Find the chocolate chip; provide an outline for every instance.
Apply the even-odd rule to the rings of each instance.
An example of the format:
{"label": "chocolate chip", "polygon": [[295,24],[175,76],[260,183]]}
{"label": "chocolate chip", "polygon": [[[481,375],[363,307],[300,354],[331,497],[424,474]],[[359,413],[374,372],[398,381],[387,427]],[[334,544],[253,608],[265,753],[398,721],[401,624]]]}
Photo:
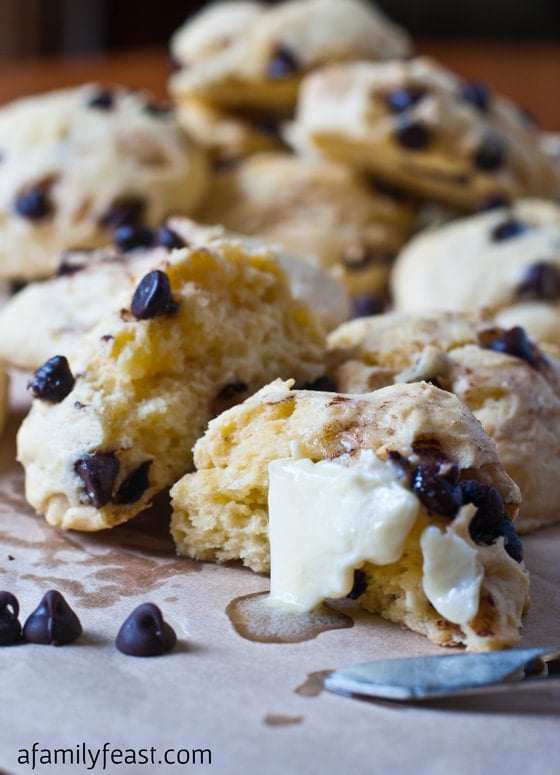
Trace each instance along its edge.
{"label": "chocolate chip", "polygon": [[32,395],[36,398],[53,403],[60,403],[74,388],[75,380],[72,374],[66,357],[61,355],[56,355],[49,359],[38,369],[34,373],[32,377],[27,384],[27,388]]}
{"label": "chocolate chip", "polygon": [[32,643],[59,646],[75,641],[82,634],[82,628],[79,618],[71,608],[61,593],[55,590],[50,590],[44,596],[39,605],[28,617],[23,628],[23,638],[27,641]]}
{"label": "chocolate chip", "polygon": [[254,127],[262,134],[270,138],[281,139],[281,126],[278,120],[271,116],[264,116],[262,115],[252,121]]}
{"label": "chocolate chip", "polygon": [[246,392],[249,386],[243,381],[237,380],[224,385],[218,392],[217,399],[227,401]]}
{"label": "chocolate chip", "polygon": [[19,641],[21,633],[21,625],[18,618],[19,612],[19,604],[17,598],[9,592],[5,591],[0,591],[0,646],[13,645]]}
{"label": "chocolate chip", "polygon": [[142,320],[162,316],[168,316],[178,313],[178,304],[173,298],[168,277],[162,270],[154,270],[145,275],[135,290],[131,304],[131,311],[135,318]]}
{"label": "chocolate chip", "polygon": [[137,502],[149,487],[149,471],[152,461],[149,460],[142,463],[125,478],[119,487],[113,500],[114,503],[121,504],[129,504]]}
{"label": "chocolate chip", "polygon": [[268,64],[267,71],[267,77],[271,80],[280,80],[291,76],[299,71],[300,66],[294,54],[287,48],[279,44],[273,52]]}
{"label": "chocolate chip", "polygon": [[86,265],[86,260],[82,251],[78,252],[72,251],[67,251],[62,254],[57,271],[57,276],[67,276],[72,275],[84,269]]}
{"label": "chocolate chip", "polygon": [[523,546],[511,519],[506,516],[502,517],[501,530],[501,535],[503,535],[505,551],[516,561],[520,563],[523,559]]}
{"label": "chocolate chip", "polygon": [[137,607],[129,616],[121,626],[116,639],[116,646],[119,651],[125,654],[135,656],[159,656],[169,651],[175,646],[177,639],[175,632],[164,620],[160,609],[152,603],[144,603]]}
{"label": "chocolate chip", "polygon": [[366,317],[381,314],[385,311],[386,303],[384,299],[372,294],[363,294],[352,297],[351,302],[351,317],[354,318]]}
{"label": "chocolate chip", "polygon": [[90,97],[87,102],[87,107],[101,110],[110,111],[114,107],[115,97],[114,91],[108,88],[104,88],[99,90]]}
{"label": "chocolate chip", "polygon": [[102,226],[109,228],[117,228],[124,225],[134,225],[139,223],[142,219],[145,208],[145,203],[142,198],[130,196],[130,197],[123,196],[115,199],[105,214],[101,217],[100,222]]}
{"label": "chocolate chip", "polygon": [[394,467],[400,477],[409,480],[411,477],[412,468],[409,459],[396,450],[392,450],[388,452],[387,459]]}
{"label": "chocolate chip", "polygon": [[156,237],[156,245],[167,248],[168,250],[179,249],[186,246],[186,241],[176,232],[167,226],[163,226],[158,231]]}
{"label": "chocolate chip", "polygon": [[506,514],[503,499],[494,487],[471,480],[461,482],[464,504],[472,503],[477,507],[477,511],[470,523],[469,530],[471,537],[476,543],[489,545],[494,543],[499,537],[504,537],[504,549],[516,562],[521,562],[523,558],[523,548],[512,521]]}
{"label": "chocolate chip", "polygon": [[490,91],[483,83],[467,82],[462,85],[460,92],[460,98],[464,101],[470,103],[483,112],[487,111],[490,101]]}
{"label": "chocolate chip", "polygon": [[147,103],[144,107],[145,112],[152,116],[157,117],[166,117],[171,115],[174,109],[172,104],[167,101],[156,101],[154,100]]}
{"label": "chocolate chip", "polygon": [[324,375],[319,377],[311,382],[304,383],[301,389],[322,392],[336,392],[336,386],[332,378],[327,375]]}
{"label": "chocolate chip", "polygon": [[458,467],[454,464],[444,463],[426,463],[418,466],[412,477],[412,489],[427,509],[442,515],[453,518],[463,503],[463,499],[458,479],[459,473]]}
{"label": "chocolate chip", "polygon": [[498,352],[502,352],[521,359],[525,361],[534,368],[537,364],[537,358],[532,344],[528,338],[524,329],[521,326],[517,326],[505,331],[499,336],[491,341],[488,346],[488,349]]}
{"label": "chocolate chip", "polygon": [[420,87],[412,87],[408,88],[403,88],[394,90],[387,94],[385,98],[386,103],[390,110],[396,113],[400,113],[409,109],[415,105],[427,95],[427,89]]}
{"label": "chocolate chip", "polygon": [[110,502],[115,481],[120,467],[120,463],[114,452],[103,453],[97,452],[84,456],[75,463],[74,469],[85,485],[85,496],[88,502],[96,508],[101,508]]}
{"label": "chocolate chip", "polygon": [[147,248],[152,246],[154,240],[154,236],[153,232],[150,228],[135,224],[136,225],[124,225],[119,227],[115,232],[113,238],[115,244],[122,252],[128,252],[136,249]]}
{"label": "chocolate chip", "polygon": [[507,207],[511,204],[508,198],[501,194],[496,194],[488,197],[481,202],[480,203],[477,208],[477,212],[486,212],[495,209]]}
{"label": "chocolate chip", "polygon": [[419,121],[412,120],[403,115],[398,125],[396,131],[396,140],[404,147],[411,150],[423,150],[429,145],[432,139],[432,132],[427,126]]}
{"label": "chocolate chip", "polygon": [[503,241],[511,239],[521,235],[529,230],[529,226],[526,224],[512,217],[496,225],[492,230],[490,236],[493,241]]}
{"label": "chocolate chip", "polygon": [[15,211],[21,216],[33,221],[38,221],[48,218],[53,212],[53,205],[50,199],[50,184],[40,183],[33,187],[27,188],[20,193],[16,199],[14,205]]}
{"label": "chocolate chip", "polygon": [[550,301],[557,300],[560,296],[560,273],[556,265],[545,261],[540,261],[530,266],[527,270],[521,282],[515,291],[519,299],[529,300],[533,299]]}
{"label": "chocolate chip", "polygon": [[354,571],[353,585],[351,590],[348,594],[347,597],[353,600],[358,599],[367,589],[367,576],[365,572],[359,568]]}
{"label": "chocolate chip", "polygon": [[485,172],[493,172],[502,168],[505,162],[507,154],[507,148],[504,142],[499,138],[492,135],[487,135],[482,141],[473,158],[474,165],[479,169]]}

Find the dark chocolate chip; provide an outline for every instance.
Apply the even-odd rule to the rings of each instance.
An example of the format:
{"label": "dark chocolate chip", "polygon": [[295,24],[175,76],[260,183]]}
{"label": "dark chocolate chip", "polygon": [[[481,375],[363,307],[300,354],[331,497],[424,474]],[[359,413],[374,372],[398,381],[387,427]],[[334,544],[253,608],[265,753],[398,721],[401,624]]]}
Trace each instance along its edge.
{"label": "dark chocolate chip", "polygon": [[363,570],[357,569],[354,572],[353,585],[351,590],[348,594],[347,597],[353,600],[358,599],[367,589],[367,575]]}
{"label": "dark chocolate chip", "polygon": [[21,625],[18,618],[19,612],[19,604],[17,599],[14,595],[7,591],[0,591],[0,646],[13,645],[19,641],[21,633]]}
{"label": "dark chocolate chip", "polygon": [[286,47],[279,45],[274,50],[268,64],[267,71],[267,77],[271,80],[278,80],[286,78],[295,74],[299,71],[300,66],[294,54]]}
{"label": "dark chocolate chip", "polygon": [[545,261],[539,261],[529,267],[524,276],[516,291],[518,298],[526,300],[532,300],[530,299],[552,301],[560,298],[560,273],[556,265]]}
{"label": "dark chocolate chip", "polygon": [[144,107],[145,112],[152,116],[159,117],[167,117],[172,114],[174,109],[172,104],[167,101],[156,101],[154,100],[147,103]]}
{"label": "dark chocolate chip", "polygon": [[510,200],[505,196],[501,194],[494,194],[496,195],[489,196],[480,203],[477,208],[477,212],[486,212],[495,209],[507,207],[510,205]]}
{"label": "dark chocolate chip", "polygon": [[111,501],[114,484],[120,467],[120,463],[114,452],[103,453],[96,452],[86,455],[77,461],[74,467],[77,474],[85,485],[85,494],[87,501],[97,508],[101,508]]}
{"label": "dark chocolate chip", "polygon": [[366,317],[381,314],[385,311],[386,301],[378,296],[371,294],[361,294],[353,297],[351,301],[351,317],[354,318]]}
{"label": "dark chocolate chip", "polygon": [[125,478],[119,487],[113,500],[114,503],[121,504],[129,504],[137,502],[149,487],[149,471],[152,461],[147,460],[142,463]]}
{"label": "dark chocolate chip", "polygon": [[336,392],[336,386],[332,378],[327,375],[324,375],[317,378],[311,382],[304,383],[301,389],[323,392]]}
{"label": "dark chocolate chip", "polygon": [[493,135],[488,135],[482,139],[482,141],[473,158],[474,164],[478,169],[487,172],[493,172],[502,168],[505,162],[507,155],[507,148],[503,140]]}
{"label": "dark chocolate chip", "polygon": [[39,605],[28,617],[23,628],[23,638],[27,641],[32,643],[59,646],[75,641],[82,634],[82,627],[78,617],[69,605],[61,593],[55,590],[50,590],[44,596]]}
{"label": "dark chocolate chip", "polygon": [[386,103],[390,110],[396,113],[400,113],[409,109],[415,105],[427,95],[427,89],[420,87],[410,87],[397,89],[392,91],[386,95]]}
{"label": "dark chocolate chip", "polygon": [[407,457],[406,457],[396,450],[392,450],[388,452],[387,460],[394,466],[400,477],[409,480],[411,479],[412,469],[410,462]]}
{"label": "dark chocolate chip", "polygon": [[128,197],[123,197],[116,198],[107,211],[101,218],[100,222],[102,226],[109,228],[117,228],[124,225],[134,225],[140,223],[145,209],[145,201],[141,198],[132,196]]}
{"label": "dark chocolate chip", "polygon": [[218,392],[217,399],[227,401],[246,392],[249,386],[243,381],[237,380],[226,384]]}
{"label": "dark chocolate chip", "polygon": [[134,293],[131,304],[131,311],[134,317],[141,320],[162,316],[168,316],[178,313],[178,304],[173,298],[168,277],[162,270],[155,270],[150,272],[141,280]]}
{"label": "dark chocolate chip", "polygon": [[113,238],[115,244],[122,252],[128,252],[133,250],[151,247],[154,241],[154,235],[152,229],[137,224],[133,225],[128,224],[119,227],[115,232]]}
{"label": "dark chocolate chip", "polygon": [[158,231],[156,237],[156,245],[167,248],[168,250],[179,249],[186,246],[185,240],[176,232],[167,226],[163,226]]}
{"label": "dark chocolate chip", "polygon": [[502,352],[521,359],[525,361],[532,367],[536,367],[537,360],[533,345],[528,338],[524,329],[520,326],[516,326],[503,332],[502,334],[490,342],[488,349],[498,352]]}
{"label": "dark chocolate chip", "polygon": [[531,228],[526,224],[514,218],[510,218],[501,222],[494,227],[491,232],[491,239],[494,241],[505,241],[520,236]]}
{"label": "dark chocolate chip", "polygon": [[22,191],[17,197],[14,204],[15,211],[21,216],[33,221],[38,221],[49,217],[53,212],[53,205],[50,199],[50,185],[42,183],[32,187],[30,187]]}
{"label": "dark chocolate chip", "polygon": [[121,626],[116,639],[116,646],[119,651],[125,654],[135,656],[159,656],[169,651],[175,646],[177,639],[175,632],[164,620],[160,609],[152,603],[144,603],[137,607],[129,616]]}
{"label": "dark chocolate chip", "polygon": [[53,403],[60,403],[73,389],[75,380],[72,374],[66,357],[62,355],[56,355],[49,359],[38,369],[34,373],[32,377],[27,384],[27,388],[32,395],[36,398]]}
{"label": "dark chocolate chip", "polygon": [[463,503],[463,499],[458,479],[459,472],[456,464],[438,463],[428,463],[417,466],[412,478],[412,489],[426,508],[441,515],[453,518]]}
{"label": "dark chocolate chip", "polygon": [[57,271],[57,276],[66,276],[74,274],[84,269],[86,265],[86,259],[83,252],[67,251],[62,254]]}
{"label": "dark chocolate chip", "polygon": [[114,107],[115,95],[113,91],[109,88],[103,88],[95,92],[87,101],[87,107],[101,110],[110,111]]}
{"label": "dark chocolate chip", "polygon": [[270,138],[281,139],[281,125],[277,118],[270,116],[264,116],[262,115],[253,120],[253,126],[263,135]]}
{"label": "dark chocolate chip", "polygon": [[505,551],[516,561],[520,563],[523,559],[523,544],[516,531],[514,524],[510,518],[504,515],[501,526],[501,535],[503,535]]}
{"label": "dark chocolate chip", "polygon": [[403,115],[396,129],[396,140],[404,147],[411,150],[423,150],[431,143],[432,137],[432,132],[427,126],[419,121],[412,120]]}
{"label": "dark chocolate chip", "polygon": [[462,85],[460,92],[460,99],[473,105],[481,111],[484,112],[488,109],[490,102],[490,91],[483,83],[467,82]]}

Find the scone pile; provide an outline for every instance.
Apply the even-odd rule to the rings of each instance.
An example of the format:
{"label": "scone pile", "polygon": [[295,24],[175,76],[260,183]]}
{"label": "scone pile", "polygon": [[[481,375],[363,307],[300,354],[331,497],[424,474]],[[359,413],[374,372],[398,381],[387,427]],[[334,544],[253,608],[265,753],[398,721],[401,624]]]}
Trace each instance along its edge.
{"label": "scone pile", "polygon": [[137,516],[160,493],[171,493],[173,537],[180,555],[212,562],[238,562],[271,578],[269,605],[305,612],[342,597],[442,644],[486,651],[515,645],[529,604],[529,576],[519,535],[560,522],[560,332],[560,175],[548,138],[512,101],[414,54],[410,37],[364,0],[287,0],[270,6],[249,0],[229,0],[208,6],[174,34],[170,48],[176,68],[169,82],[169,106],[143,93],[92,84],[18,101],[0,109],[0,280],[27,284],[0,307],[0,399],[6,406],[6,371],[27,371],[32,405],[17,434],[17,456],[25,471],[25,497],[53,526],[86,531],[106,529]]}

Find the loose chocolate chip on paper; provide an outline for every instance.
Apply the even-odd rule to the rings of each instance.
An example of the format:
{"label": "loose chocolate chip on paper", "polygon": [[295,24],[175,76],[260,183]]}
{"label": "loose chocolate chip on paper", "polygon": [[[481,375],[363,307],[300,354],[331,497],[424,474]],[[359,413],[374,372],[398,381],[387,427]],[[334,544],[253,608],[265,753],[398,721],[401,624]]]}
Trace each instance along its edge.
{"label": "loose chocolate chip on paper", "polygon": [[176,314],[179,305],[173,298],[168,276],[161,270],[152,270],[141,280],[134,293],[131,304],[131,312],[136,319],[143,320],[151,318]]}
{"label": "loose chocolate chip on paper", "polygon": [[116,478],[120,467],[120,463],[114,452],[96,452],[86,455],[77,461],[74,467],[77,474],[84,484],[85,488],[85,496],[88,502],[96,508],[101,508],[110,502]]}
{"label": "loose chocolate chip on paper", "polygon": [[19,604],[17,598],[11,593],[7,591],[0,591],[0,646],[13,645],[19,641],[21,633],[21,625],[18,618],[19,612]]}
{"label": "loose chocolate chip on paper", "polygon": [[38,369],[34,373],[32,377],[28,382],[27,387],[30,393],[36,398],[53,403],[60,403],[73,389],[75,380],[72,374],[66,357],[62,355],[56,355],[49,359]]}
{"label": "loose chocolate chip on paper", "polygon": [[74,641],[82,634],[82,627],[78,617],[61,593],[56,590],[49,590],[42,599],[39,605],[28,617],[23,628],[23,638],[27,641],[32,643],[57,646],[65,645]]}
{"label": "loose chocolate chip on paper", "polygon": [[164,621],[161,610],[154,603],[145,603],[137,606],[121,626],[116,639],[116,646],[119,651],[125,654],[135,656],[158,656],[168,652],[174,647],[177,641],[176,635],[171,626]]}

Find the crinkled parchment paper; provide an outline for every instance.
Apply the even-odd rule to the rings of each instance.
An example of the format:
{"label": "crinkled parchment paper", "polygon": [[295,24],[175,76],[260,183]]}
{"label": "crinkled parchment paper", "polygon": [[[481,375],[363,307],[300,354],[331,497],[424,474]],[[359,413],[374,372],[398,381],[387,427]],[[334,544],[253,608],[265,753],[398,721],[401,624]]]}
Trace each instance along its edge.
{"label": "crinkled parchment paper", "polygon": [[[15,461],[15,435],[27,402],[21,377],[12,388],[12,410],[0,446],[0,587],[19,597],[22,622],[49,588],[60,589],[81,618],[85,633],[75,644],[59,647],[25,644],[0,649],[0,768],[9,773],[31,773],[31,750],[34,743],[44,763],[37,762],[34,772],[76,775],[103,771],[101,757],[83,764],[48,764],[48,752],[54,749],[91,750],[123,751],[120,763],[107,762],[105,772],[170,773],[200,769],[215,773],[337,773],[460,775],[464,773],[556,773],[560,771],[560,683],[543,689],[419,705],[359,700],[333,695],[320,687],[324,671],[371,659],[441,653],[425,639],[376,617],[353,612],[354,627],[322,633],[315,639],[293,644],[258,643],[244,639],[234,631],[225,611],[232,598],[268,589],[267,579],[238,567],[219,567],[176,557],[168,534],[165,502],[132,523],[103,534],[64,533],[50,527],[26,505],[23,495],[23,472]],[[525,538],[526,561],[532,576],[532,608],[525,622],[522,646],[560,645],[560,526]],[[147,600],[159,605],[179,636],[179,646],[172,654],[156,658],[135,658],[119,654],[113,643],[120,624],[136,605]],[[183,766],[157,762],[169,748],[190,761]],[[129,764],[136,749],[146,750],[156,763]],[[30,764],[18,763],[28,750]]]}

